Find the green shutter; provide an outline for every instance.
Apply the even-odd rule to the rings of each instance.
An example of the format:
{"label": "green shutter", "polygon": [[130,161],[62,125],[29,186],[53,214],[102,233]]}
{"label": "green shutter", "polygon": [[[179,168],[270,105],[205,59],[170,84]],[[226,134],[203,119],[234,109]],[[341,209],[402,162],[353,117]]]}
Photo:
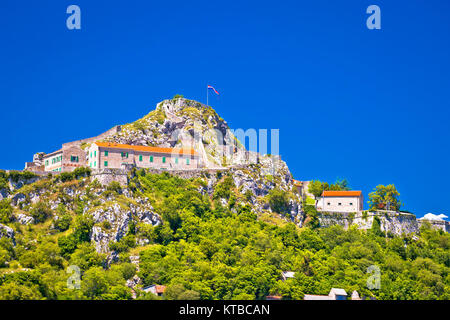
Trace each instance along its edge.
{"label": "green shutter", "polygon": [[107,167],[108,165],[108,161],[104,161],[104,166]]}
{"label": "green shutter", "polygon": [[190,159],[188,158],[186,158],[186,164],[189,165],[190,163]]}
{"label": "green shutter", "polygon": [[150,162],[153,162],[153,156],[150,156]]}
{"label": "green shutter", "polygon": [[141,155],[139,155],[139,161],[143,161],[143,156]]}
{"label": "green shutter", "polygon": [[94,161],[94,167],[96,167],[96,161]]}
{"label": "green shutter", "polygon": [[178,158],[175,158],[175,163],[178,164]]}
{"label": "green shutter", "polygon": [[162,162],[165,163],[166,161],[166,157],[162,157]]}
{"label": "green shutter", "polygon": [[96,151],[94,151],[94,157],[96,157]]}
{"label": "green shutter", "polygon": [[109,156],[108,155],[108,151],[105,151],[104,154],[105,157]]}

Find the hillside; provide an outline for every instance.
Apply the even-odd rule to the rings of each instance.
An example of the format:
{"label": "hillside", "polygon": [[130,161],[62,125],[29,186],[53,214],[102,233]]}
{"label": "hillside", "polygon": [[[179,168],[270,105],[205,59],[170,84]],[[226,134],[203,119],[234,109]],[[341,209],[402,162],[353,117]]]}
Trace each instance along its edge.
{"label": "hillside", "polygon": [[[261,156],[258,163],[225,167],[233,162],[233,158],[224,159],[216,154],[217,146],[234,147],[244,154],[246,149],[237,142],[225,121],[211,108],[187,99],[171,99],[159,103],[156,109],[140,120],[126,125],[105,139],[112,142],[156,146],[179,146],[191,145],[201,148],[195,138],[195,129],[203,135],[201,144],[210,166],[184,177],[165,172],[156,174],[153,170],[132,168],[128,173],[128,181],[125,186],[115,182],[105,185],[99,184],[90,168],[78,168],[74,172],[39,176],[29,172],[0,172],[0,299],[263,299],[268,295],[280,295],[287,299],[302,299],[304,294],[327,294],[331,287],[343,288],[348,292],[356,290],[362,295],[379,299],[450,299],[450,234],[424,223],[419,227],[413,214],[363,213],[359,216],[332,215],[318,212],[301,197],[286,163],[271,156]],[[367,267],[378,266],[381,272],[381,288],[372,290],[367,287]],[[167,286],[161,298],[141,290],[155,284]],[[80,269],[80,275],[72,274],[68,282],[76,287],[77,279],[81,280],[79,290],[68,285],[67,269],[70,265]],[[280,274],[284,271],[295,271],[295,278],[283,281]],[[209,130],[217,130],[223,133],[223,141],[217,141]]]}

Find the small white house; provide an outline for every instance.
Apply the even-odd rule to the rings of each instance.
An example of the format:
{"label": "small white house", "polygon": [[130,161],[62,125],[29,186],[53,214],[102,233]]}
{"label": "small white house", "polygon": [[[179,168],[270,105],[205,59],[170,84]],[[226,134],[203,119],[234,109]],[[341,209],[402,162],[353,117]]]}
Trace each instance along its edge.
{"label": "small white house", "polygon": [[295,272],[291,271],[283,271],[282,273],[282,277],[283,281],[285,281],[290,278],[294,278],[295,276]]}
{"label": "small white house", "polygon": [[363,196],[361,191],[324,191],[321,197],[318,199],[317,208],[318,211],[333,212],[342,212],[347,213],[354,212],[358,212],[363,210]]}
{"label": "small white house", "polygon": [[347,300],[347,294],[345,290],[344,289],[336,288],[332,288],[327,296],[323,295],[309,295],[305,294],[304,296],[304,300]]}
{"label": "small white house", "polygon": [[145,287],[142,289],[143,291],[148,293],[149,292],[153,293],[153,294],[158,296],[162,296],[165,291],[166,287],[167,286],[159,285],[152,285]]}

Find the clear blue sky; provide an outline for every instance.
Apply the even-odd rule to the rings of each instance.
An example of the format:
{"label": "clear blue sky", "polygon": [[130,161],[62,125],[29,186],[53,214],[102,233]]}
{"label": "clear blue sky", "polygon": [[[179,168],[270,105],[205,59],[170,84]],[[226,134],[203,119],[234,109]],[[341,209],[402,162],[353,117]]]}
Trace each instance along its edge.
{"label": "clear blue sky", "polygon": [[[211,96],[210,103],[232,128],[280,128],[280,153],[297,180],[319,179],[334,182],[338,177],[347,178],[353,188],[363,190],[365,197],[378,184],[396,184],[406,208],[420,216],[428,212],[449,214],[449,178],[450,36],[450,1],[379,1],[222,1],[27,1],[1,0],[0,5],[0,102],[2,118],[2,143],[3,155],[0,159],[0,169],[21,169],[37,151],[52,152],[66,142],[95,135],[115,125],[133,121],[148,113],[160,101],[178,94],[204,102],[206,83],[214,85],[221,94],[219,99]],[[80,5],[82,13],[82,30],[72,32],[66,28],[66,7],[71,4]],[[381,7],[382,30],[366,29],[366,9],[372,3]]]}

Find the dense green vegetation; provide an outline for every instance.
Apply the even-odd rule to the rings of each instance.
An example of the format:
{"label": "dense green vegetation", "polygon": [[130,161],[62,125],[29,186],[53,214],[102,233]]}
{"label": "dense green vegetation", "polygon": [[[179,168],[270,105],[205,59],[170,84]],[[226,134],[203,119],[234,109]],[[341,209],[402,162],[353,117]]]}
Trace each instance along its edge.
{"label": "dense green vegetation", "polygon": [[382,185],[378,185],[373,192],[369,193],[369,202],[370,210],[386,209],[395,211],[400,209],[403,204],[399,199],[400,193],[398,192],[393,184],[391,184],[386,186]]}
{"label": "dense green vegetation", "polygon": [[[346,231],[339,226],[320,228],[314,206],[305,206],[307,221],[302,229],[281,218],[291,195],[274,188],[265,199],[279,217],[270,223],[264,221],[253,212],[248,200],[252,195],[239,193],[231,177],[226,175],[220,178],[211,197],[198,191],[206,182],[205,178],[181,179],[168,174],[154,175],[138,169],[130,182],[129,188],[135,197],[146,197],[164,222],[157,226],[131,222],[127,233],[120,241],[110,243],[110,249],[119,252],[119,261],[108,266],[106,254],[98,254],[89,239],[94,223],[91,216],[82,209],[90,203],[93,207],[100,198],[112,197],[121,204],[131,200],[123,196],[121,185],[113,184],[98,194],[99,186],[85,178],[74,181],[58,182],[61,186],[50,196],[63,198],[59,191],[63,186],[87,190],[87,196],[64,199],[64,204],[53,210],[45,201],[23,206],[23,210],[37,219],[35,224],[26,226],[15,223],[8,223],[16,231],[16,245],[8,238],[0,238],[0,299],[132,299],[132,292],[124,283],[136,274],[142,279],[143,285],[160,284],[167,286],[163,299],[263,299],[270,294],[282,295],[286,299],[302,299],[304,294],[328,294],[331,287],[343,288],[350,293],[354,290],[365,296],[374,296],[380,299],[450,299],[450,235],[425,225],[417,236],[392,237],[383,233],[377,223],[369,231],[362,231],[353,227]],[[67,287],[68,274],[66,270],[69,265],[79,266],[81,273],[81,286],[79,290]],[[373,264],[381,269],[381,288],[370,290],[366,284],[369,275],[367,270]],[[9,221],[10,204],[3,201],[0,205],[0,218]],[[140,272],[130,262],[129,255],[140,255]],[[281,271],[296,271],[295,278],[281,281]],[[151,294],[137,291],[137,299],[161,299]],[[150,241],[144,246],[139,246],[137,240],[144,238]],[[102,223],[101,228],[109,229],[108,223]],[[225,205],[220,199],[229,199]]]}

